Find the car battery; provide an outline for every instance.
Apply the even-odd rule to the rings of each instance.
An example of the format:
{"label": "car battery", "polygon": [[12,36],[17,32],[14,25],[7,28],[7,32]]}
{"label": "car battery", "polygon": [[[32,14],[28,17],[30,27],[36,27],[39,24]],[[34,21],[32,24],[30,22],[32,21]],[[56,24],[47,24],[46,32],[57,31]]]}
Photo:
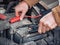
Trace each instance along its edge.
{"label": "car battery", "polygon": [[[28,33],[29,29],[28,26],[32,24],[28,19],[24,19],[25,20],[19,21],[15,23],[10,24],[10,26],[11,28],[10,28],[10,31],[8,31],[8,33],[9,35],[8,35],[8,38],[10,38],[12,34],[14,37],[13,38],[17,42],[18,39],[20,39],[20,36],[23,37],[28,34],[27,33]],[[14,34],[14,35],[13,34]],[[19,37],[19,38],[18,38]]]}
{"label": "car battery", "polygon": [[[47,36],[47,34],[42,34],[41,36],[38,32],[37,34],[38,30],[37,32],[37,26],[31,23],[29,20],[25,19],[24,20],[16,22],[17,23],[13,23],[9,26],[11,27],[10,31],[8,31],[8,38],[11,38],[11,34],[12,35],[14,36],[12,37],[15,42],[19,43],[22,42],[20,43],[24,42],[22,43],[33,41],[43,38]],[[36,28],[32,28],[35,26],[36,26]],[[22,40],[23,37],[23,42]],[[28,36],[29,35],[31,36]],[[31,40],[30,41],[30,39],[31,39]]]}
{"label": "car battery", "polygon": [[[47,34],[49,33],[44,34],[40,34],[37,32],[33,33],[29,33],[29,29],[26,27],[24,27],[19,29],[14,33],[13,38],[13,39],[15,42],[20,44],[21,43],[26,43],[32,41],[37,41],[45,38],[51,35]],[[27,31],[27,29],[28,29],[28,30]],[[34,30],[33,29],[33,31],[34,31]],[[10,35],[11,37],[11,34]]]}

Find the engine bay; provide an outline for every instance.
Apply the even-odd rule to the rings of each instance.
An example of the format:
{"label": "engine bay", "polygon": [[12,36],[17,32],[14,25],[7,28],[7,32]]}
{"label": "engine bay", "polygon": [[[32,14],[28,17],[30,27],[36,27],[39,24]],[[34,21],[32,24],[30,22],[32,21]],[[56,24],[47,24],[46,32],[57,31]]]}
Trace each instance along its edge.
{"label": "engine bay", "polygon": [[[54,2],[57,2],[56,5],[52,4],[54,1],[52,3],[48,4],[47,7],[44,3],[44,0],[35,5],[30,9],[29,10],[26,14],[25,18],[24,18],[21,22],[20,17],[16,17],[15,14],[15,12],[14,7],[18,4],[18,0],[17,2],[15,1],[10,2],[7,6],[8,0],[7,3],[2,3],[5,2],[0,0],[1,4],[0,5],[0,41],[1,39],[0,45],[59,45],[60,43],[60,35],[59,37],[60,31],[60,27],[57,27],[51,31],[47,32],[43,34],[39,34],[38,32],[38,28],[39,20],[45,15],[50,12],[51,12],[51,9],[56,6],[57,4],[58,6],[58,1],[56,1]],[[42,16],[38,15],[41,14],[42,14]],[[43,1],[43,5],[42,3]],[[36,18],[33,18],[34,17]]]}

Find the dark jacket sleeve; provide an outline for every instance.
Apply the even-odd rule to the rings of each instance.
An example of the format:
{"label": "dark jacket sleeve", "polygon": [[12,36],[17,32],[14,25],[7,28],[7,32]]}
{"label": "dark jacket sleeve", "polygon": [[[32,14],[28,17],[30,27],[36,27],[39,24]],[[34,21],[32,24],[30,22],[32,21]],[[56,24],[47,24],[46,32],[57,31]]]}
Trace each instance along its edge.
{"label": "dark jacket sleeve", "polygon": [[40,1],[38,0],[22,0],[25,1],[30,7],[30,8],[34,5]]}
{"label": "dark jacket sleeve", "polygon": [[53,7],[52,11],[57,24],[58,24],[59,27],[60,25],[60,6],[58,6],[54,8]]}

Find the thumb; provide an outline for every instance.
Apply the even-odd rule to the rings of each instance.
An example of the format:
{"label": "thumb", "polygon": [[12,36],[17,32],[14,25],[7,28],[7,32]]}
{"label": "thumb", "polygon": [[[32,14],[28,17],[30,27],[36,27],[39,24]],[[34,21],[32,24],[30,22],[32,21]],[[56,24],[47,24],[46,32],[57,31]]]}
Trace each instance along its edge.
{"label": "thumb", "polygon": [[26,11],[24,11],[21,13],[20,20],[24,20],[23,19],[26,13]]}

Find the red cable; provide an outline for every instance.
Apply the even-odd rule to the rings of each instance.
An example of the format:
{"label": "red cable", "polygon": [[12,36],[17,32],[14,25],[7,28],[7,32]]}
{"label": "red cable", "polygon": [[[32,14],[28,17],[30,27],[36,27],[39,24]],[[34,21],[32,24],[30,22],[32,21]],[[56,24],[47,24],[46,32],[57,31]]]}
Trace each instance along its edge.
{"label": "red cable", "polygon": [[2,20],[6,19],[6,16],[4,14],[0,14],[0,19],[2,19]]}
{"label": "red cable", "polygon": [[[16,17],[14,17],[10,19],[10,23],[14,23],[15,22],[20,21],[20,16]],[[41,16],[42,15],[37,15],[39,16],[25,16],[25,18],[37,18]]]}
{"label": "red cable", "polygon": [[35,16],[24,16],[27,18],[37,18],[41,16],[42,15],[39,15]]}

